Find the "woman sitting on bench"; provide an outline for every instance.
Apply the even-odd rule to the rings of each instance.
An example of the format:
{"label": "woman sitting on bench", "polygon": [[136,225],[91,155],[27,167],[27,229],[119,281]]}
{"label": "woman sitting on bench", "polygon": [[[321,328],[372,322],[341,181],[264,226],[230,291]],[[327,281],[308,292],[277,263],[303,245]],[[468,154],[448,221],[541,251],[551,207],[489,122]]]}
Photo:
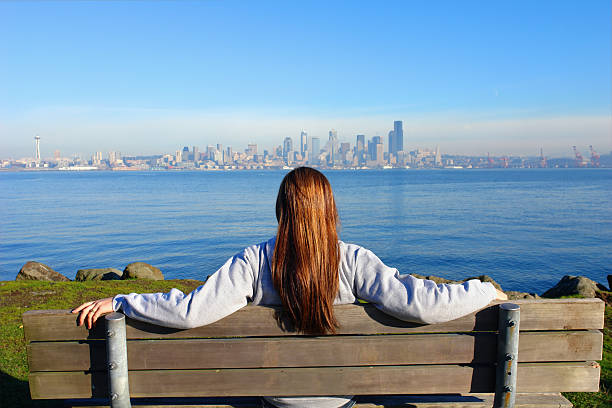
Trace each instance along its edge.
{"label": "woman sitting on bench", "polygon": [[[79,313],[78,324],[91,328],[99,317],[113,311],[120,311],[131,318],[162,326],[184,329],[210,324],[251,303],[255,305],[282,305],[297,331],[312,335],[334,334],[337,328],[333,305],[355,303],[360,299],[374,304],[387,314],[406,321],[421,323],[437,323],[455,319],[484,307],[494,299],[506,299],[505,295],[491,284],[473,280],[460,284],[440,284],[400,274],[396,269],[386,266],[374,253],[360,246],[339,241],[337,231],[339,221],[331,186],[323,174],[311,168],[301,167],[288,173],[281,183],[276,203],[276,213],[278,228],[276,237],[262,243],[248,247],[230,259],[201,286],[187,295],[176,289],[166,293],[117,295],[113,297],[85,303],[74,309],[72,313]],[[349,407],[354,404],[350,396],[300,398],[264,397],[263,406],[282,407]]]}

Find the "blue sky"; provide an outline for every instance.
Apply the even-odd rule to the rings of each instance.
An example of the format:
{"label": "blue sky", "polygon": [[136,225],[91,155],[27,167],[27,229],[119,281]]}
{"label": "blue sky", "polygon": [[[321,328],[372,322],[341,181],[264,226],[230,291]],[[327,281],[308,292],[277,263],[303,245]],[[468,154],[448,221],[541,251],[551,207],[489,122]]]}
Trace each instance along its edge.
{"label": "blue sky", "polygon": [[404,120],[406,148],[439,146],[448,153],[536,154],[541,146],[551,155],[571,155],[571,145],[592,145],[601,152],[612,150],[611,53],[610,1],[490,1],[278,2],[274,1],[130,2],[0,2],[0,157],[31,156],[34,134],[40,134],[43,157],[58,149],[64,154],[117,150],[127,154],[172,152],[182,146],[222,143],[241,150],[251,141],[267,148],[280,144],[285,136],[297,137],[302,129],[324,140],[330,127],[337,129],[341,139],[354,143],[356,133],[386,136],[394,120]]}

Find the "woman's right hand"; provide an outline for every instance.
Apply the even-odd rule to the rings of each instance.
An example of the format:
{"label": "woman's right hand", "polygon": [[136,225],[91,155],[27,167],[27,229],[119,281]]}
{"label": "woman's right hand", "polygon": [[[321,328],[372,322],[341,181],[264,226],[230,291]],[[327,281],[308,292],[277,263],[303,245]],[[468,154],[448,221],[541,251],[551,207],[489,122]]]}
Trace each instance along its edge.
{"label": "woman's right hand", "polygon": [[113,312],[113,298],[111,297],[85,303],[72,310],[73,314],[80,313],[77,319],[77,325],[80,326],[85,323],[87,328],[91,329],[100,316]]}

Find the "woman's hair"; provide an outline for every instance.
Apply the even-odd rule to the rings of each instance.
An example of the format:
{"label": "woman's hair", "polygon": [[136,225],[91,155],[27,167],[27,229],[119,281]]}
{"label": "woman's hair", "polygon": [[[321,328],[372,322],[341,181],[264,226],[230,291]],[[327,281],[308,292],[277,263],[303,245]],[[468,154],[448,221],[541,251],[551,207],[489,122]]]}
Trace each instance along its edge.
{"label": "woman's hair", "polygon": [[291,320],[298,331],[308,334],[335,333],[337,325],[333,310],[333,304],[338,292],[339,284],[338,270],[339,266],[339,253],[337,229],[338,216],[331,187],[325,176],[319,171],[306,167],[299,167],[288,173],[281,183],[276,203],[276,215],[278,222],[278,227],[272,263],[272,277],[273,283]]}

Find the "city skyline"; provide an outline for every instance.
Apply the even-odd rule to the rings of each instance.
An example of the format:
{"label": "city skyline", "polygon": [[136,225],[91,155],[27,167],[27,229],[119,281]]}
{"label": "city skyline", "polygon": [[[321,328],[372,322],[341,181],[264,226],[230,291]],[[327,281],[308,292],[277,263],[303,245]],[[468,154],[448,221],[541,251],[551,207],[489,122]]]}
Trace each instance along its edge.
{"label": "city skyline", "polygon": [[161,154],[124,154],[115,150],[107,152],[107,159],[102,151],[96,151],[89,160],[79,155],[68,157],[55,150],[52,158],[42,158],[40,152],[40,135],[34,136],[35,150],[34,158],[10,159],[0,158],[0,168],[12,170],[29,169],[84,170],[231,170],[254,169],[284,169],[307,165],[315,167],[339,169],[409,168],[523,168],[612,167],[612,152],[602,155],[590,144],[588,153],[583,154],[581,147],[572,145],[573,158],[546,156],[541,146],[538,156],[492,155],[488,151],[486,157],[477,155],[442,154],[438,144],[433,148],[404,148],[404,133],[402,120],[394,120],[385,145],[385,138],[377,135],[367,139],[365,134],[355,135],[354,143],[339,140],[337,129],[329,129],[327,141],[322,145],[319,137],[309,137],[307,131],[301,130],[298,141],[294,145],[294,138],[286,136],[281,144],[269,149],[259,147],[257,143],[249,143],[244,151],[218,142],[202,148],[196,145]]}
{"label": "city skyline", "polygon": [[610,2],[599,0],[579,4],[571,1],[494,3],[484,2],[462,3],[441,0],[431,3],[391,1],[380,4],[364,2],[314,2],[295,4],[274,1],[256,2],[0,2],[0,36],[11,40],[0,43],[0,157],[23,157],[31,155],[31,140],[37,133],[43,140],[41,155],[48,156],[47,145],[70,153],[117,150],[138,154],[154,154],[175,149],[177,145],[207,145],[221,140],[236,147],[254,143],[271,148],[288,136],[297,138],[301,129],[324,141],[329,129],[337,129],[339,141],[352,141],[355,135],[381,136],[388,145],[389,122],[404,121],[404,144],[411,147],[442,146],[445,151],[461,154],[530,155],[542,147],[552,156],[565,156],[572,145],[593,145],[603,152],[612,150]]}
{"label": "city skyline", "polygon": [[[270,147],[249,143],[245,146],[233,146],[229,144],[224,144],[230,151],[239,152],[244,151],[246,155],[253,156],[265,152],[279,152],[279,156],[287,158],[287,151],[300,154],[304,157],[305,152],[312,154],[313,151],[332,152],[332,162],[333,160],[333,153],[343,145],[350,146],[351,150],[368,152],[372,147],[371,143],[380,144],[380,153],[388,159],[389,154],[397,158],[398,153],[409,153],[417,150],[439,152],[441,147],[437,143],[434,149],[429,146],[410,146],[404,152],[403,122],[396,120],[393,124],[393,129],[389,131],[387,139],[377,134],[369,138],[363,134],[353,135],[353,141],[338,138],[337,130],[333,129],[328,131],[328,137],[321,147],[321,137],[314,136],[310,137],[306,131],[302,129],[296,137],[288,136],[284,138],[282,142]],[[47,149],[50,153],[45,155],[41,154],[40,143],[41,137],[36,133],[33,154],[20,157],[0,157],[0,161],[25,161],[36,162],[57,160],[59,158],[74,158],[99,157],[98,161],[102,160],[102,155],[106,154],[110,156],[122,153],[117,149],[96,149],[88,153],[63,152],[51,146]],[[593,154],[594,148],[592,144],[584,145],[569,145],[561,155],[544,155],[544,149],[541,145],[536,151],[525,154],[498,154],[488,151],[484,154],[480,152],[446,152],[454,156],[483,157],[531,157],[568,158],[575,157],[577,152],[586,156]],[[188,151],[191,145],[193,149],[192,153],[197,152],[201,147],[208,149],[216,146],[217,150],[223,151],[224,142],[218,140],[214,143],[202,144],[184,144],[183,151]],[[167,156],[168,152],[157,151],[153,152],[140,152],[128,152],[124,156]],[[612,151],[594,149],[604,154],[612,155]],[[396,133],[403,135],[398,140]],[[334,144],[330,144],[333,139]]]}

